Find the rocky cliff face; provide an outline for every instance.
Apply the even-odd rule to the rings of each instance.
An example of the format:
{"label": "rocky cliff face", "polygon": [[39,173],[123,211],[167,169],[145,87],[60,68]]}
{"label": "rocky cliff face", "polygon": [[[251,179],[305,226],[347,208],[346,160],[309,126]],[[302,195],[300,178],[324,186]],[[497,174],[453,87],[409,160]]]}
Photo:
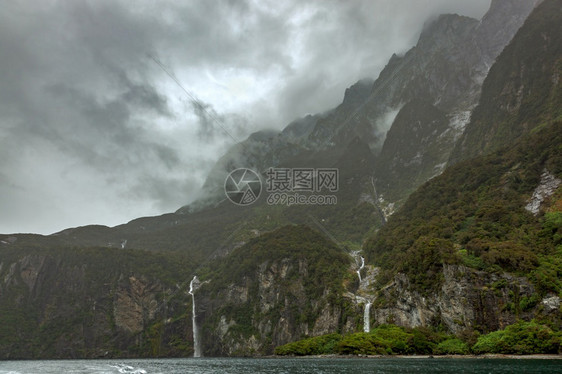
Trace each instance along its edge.
{"label": "rocky cliff face", "polygon": [[449,120],[444,112],[438,109],[430,103],[423,100],[413,100],[404,106],[395,119],[393,125],[387,134],[387,138],[377,160],[375,174],[384,199],[391,201],[397,201],[412,192],[414,186],[418,186],[430,178],[441,173],[446,165],[449,153],[454,142],[455,133],[449,128]]}
{"label": "rocky cliff face", "polygon": [[413,289],[407,276],[403,274],[397,274],[391,283],[382,289],[374,304],[373,317],[377,324],[392,323],[407,327],[443,325],[447,330],[457,334],[467,330],[496,331],[516,322],[518,318],[528,320],[537,316],[538,309],[543,316],[560,314],[560,301],[556,295],[549,295],[537,300],[536,291],[527,278],[514,276],[507,273],[497,274],[471,269],[464,266],[445,265],[442,272],[443,278],[442,286],[436,292],[429,295],[423,295]]}
{"label": "rocky cliff face", "polygon": [[[391,202],[400,201],[425,181],[443,171],[447,165],[449,156],[470,119],[472,111],[479,101],[483,81],[496,58],[518,30],[533,8],[535,2],[515,0],[511,1],[493,1],[490,9],[480,22],[464,17],[453,15],[444,15],[426,26],[416,46],[406,53],[404,57],[394,57],[382,73],[373,89],[373,93],[378,92],[377,103],[385,102],[386,108],[402,108],[386,137],[376,172],[378,190]],[[446,117],[446,126],[443,126],[443,119],[427,118],[432,106]],[[428,136],[423,138],[423,142],[418,142],[420,126]],[[420,100],[427,101],[425,108],[413,103]],[[377,116],[376,112],[371,112],[368,116]],[[412,145],[416,152],[410,152]],[[412,105],[418,106],[412,111]],[[400,147],[407,144],[408,148]],[[409,135],[405,129],[410,129]]]}
{"label": "rocky cliff face", "polygon": [[[309,264],[305,261],[295,261],[288,257],[279,261],[260,264],[252,276],[243,278],[238,282],[232,283],[207,302],[203,298],[205,313],[201,319],[205,326],[204,342],[206,355],[225,355],[230,356],[271,354],[276,346],[298,339],[302,336],[316,336],[341,329],[342,305],[333,305],[328,298],[329,290],[323,290],[321,296],[312,299],[308,296],[302,280],[309,277]],[[346,321],[344,330],[353,331],[350,321]]]}
{"label": "rocky cliff face", "polygon": [[199,318],[203,333],[203,349],[206,355],[239,355],[271,354],[276,346],[295,340],[307,335],[319,335],[336,330],[354,331],[353,314],[344,311],[354,308],[342,299],[342,284],[350,258],[345,252],[313,231],[303,226],[289,226],[273,232],[265,234],[236,249],[207,277],[196,295],[200,303]]}
{"label": "rocky cliff face", "polygon": [[[184,345],[164,347],[165,353],[173,355],[189,355],[191,345],[186,334],[188,319],[177,318],[188,311],[176,300],[166,305],[163,295],[174,291],[169,285],[165,286],[159,279],[166,272],[158,274],[158,265],[135,271],[122,265],[125,260],[134,265],[147,264],[136,254],[117,254],[112,250],[94,250],[75,253],[71,250],[24,250],[20,249],[7,256],[5,250],[0,266],[0,313],[2,320],[0,345],[3,359],[12,358],[53,358],[137,356],[164,353],[156,342],[169,341],[180,332],[180,338]],[[149,255],[156,264],[165,264],[167,260]],[[155,330],[154,323],[162,323],[162,318],[168,319],[160,329]]]}

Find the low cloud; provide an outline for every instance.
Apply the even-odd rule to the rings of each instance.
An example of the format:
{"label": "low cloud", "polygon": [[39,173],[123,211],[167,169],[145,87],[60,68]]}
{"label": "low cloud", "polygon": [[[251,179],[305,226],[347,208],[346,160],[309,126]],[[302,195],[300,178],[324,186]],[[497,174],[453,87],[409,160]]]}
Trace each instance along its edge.
{"label": "low cloud", "polygon": [[[392,53],[404,51],[413,45],[425,20],[434,14],[452,12],[481,17],[490,1],[436,0],[373,0],[307,2],[287,1],[138,1],[133,6],[124,0],[76,1],[49,0],[41,1],[6,1],[0,14],[0,188],[0,232],[29,232],[50,233],[67,227],[94,223],[115,225],[140,216],[172,211],[193,200],[213,164],[235,140],[242,140],[250,133],[263,128],[281,128],[295,118],[308,113],[321,112],[340,103],[346,87],[363,77],[376,77]],[[196,99],[196,104],[147,54],[156,56]]]}

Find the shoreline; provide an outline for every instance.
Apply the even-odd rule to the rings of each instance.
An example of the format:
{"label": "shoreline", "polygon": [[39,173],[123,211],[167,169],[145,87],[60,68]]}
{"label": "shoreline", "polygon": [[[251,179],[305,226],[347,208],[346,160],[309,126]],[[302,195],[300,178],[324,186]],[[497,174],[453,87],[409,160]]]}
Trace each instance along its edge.
{"label": "shoreline", "polygon": [[332,354],[330,355],[319,355],[297,356],[264,356],[264,358],[280,358],[303,359],[311,358],[322,359],[355,359],[359,358],[364,359],[390,359],[394,358],[401,359],[518,359],[525,360],[530,359],[553,360],[562,360],[562,354],[533,354],[529,355],[507,354],[493,354],[471,355],[340,355]]}
{"label": "shoreline", "polygon": [[[476,355],[472,354],[466,355],[349,355],[328,354],[324,355],[303,355],[305,356],[289,355],[284,356],[278,355],[254,356],[236,356],[232,357],[218,356],[203,356],[202,359],[208,358],[209,359],[345,359],[441,359],[502,359],[525,360],[533,359],[538,360],[562,360],[562,354],[532,354],[528,355],[514,354],[488,354]],[[95,361],[124,360],[156,360],[179,359],[200,359],[191,357],[113,357],[109,358],[103,357],[95,358],[24,358],[0,359],[0,362],[21,361],[75,361],[90,360]]]}

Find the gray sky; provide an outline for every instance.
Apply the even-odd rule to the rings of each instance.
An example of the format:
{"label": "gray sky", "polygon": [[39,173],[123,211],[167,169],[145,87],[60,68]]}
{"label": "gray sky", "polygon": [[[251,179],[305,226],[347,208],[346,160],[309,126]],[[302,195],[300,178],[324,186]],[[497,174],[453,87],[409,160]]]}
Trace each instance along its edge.
{"label": "gray sky", "polygon": [[[404,52],[414,45],[425,20],[439,13],[457,13],[481,19],[491,0],[344,0],[206,1],[99,0],[93,1],[5,0],[0,13],[0,233],[24,232],[51,233],[69,227],[91,224],[119,225],[137,217],[171,212],[194,199],[210,167],[234,141],[211,118],[219,118],[232,137],[240,140],[260,128],[281,128],[296,117],[327,110],[341,102],[345,88],[364,77],[376,78],[392,54]],[[203,106],[194,105],[189,96],[148,56],[152,55],[162,62]]]}

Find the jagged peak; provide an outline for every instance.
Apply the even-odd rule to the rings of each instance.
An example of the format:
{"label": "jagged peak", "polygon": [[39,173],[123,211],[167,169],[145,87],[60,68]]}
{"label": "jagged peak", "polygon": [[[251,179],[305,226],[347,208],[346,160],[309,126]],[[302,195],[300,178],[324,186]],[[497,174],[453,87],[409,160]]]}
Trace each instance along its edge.
{"label": "jagged peak", "polygon": [[416,46],[429,46],[443,39],[451,36],[456,37],[463,36],[465,33],[478,25],[479,21],[473,18],[456,14],[442,14],[436,17],[438,18],[431,19],[425,23]]}
{"label": "jagged peak", "polygon": [[343,104],[347,103],[351,101],[361,101],[365,100],[368,96],[374,83],[374,80],[370,78],[363,78],[345,90]]}
{"label": "jagged peak", "polygon": [[250,135],[247,140],[250,141],[254,141],[263,142],[268,140],[279,134],[279,131],[270,129],[271,130],[262,130],[255,132],[251,134]]}

